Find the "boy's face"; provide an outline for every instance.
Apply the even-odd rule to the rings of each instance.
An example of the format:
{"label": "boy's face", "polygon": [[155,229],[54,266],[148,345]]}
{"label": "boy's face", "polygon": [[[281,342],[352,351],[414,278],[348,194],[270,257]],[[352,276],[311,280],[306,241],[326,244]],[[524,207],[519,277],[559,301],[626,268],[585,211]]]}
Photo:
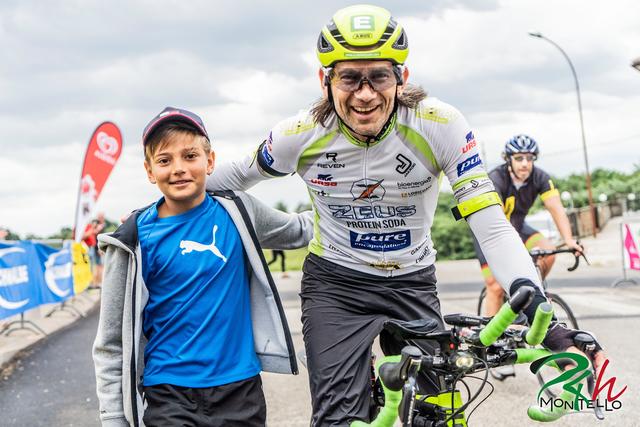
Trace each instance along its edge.
{"label": "boy's face", "polygon": [[165,197],[165,204],[169,214],[178,214],[194,207],[204,200],[206,179],[207,175],[211,174],[214,168],[214,161],[215,157],[213,152],[206,153],[201,142],[201,137],[181,132],[170,135],[167,141],[163,141],[155,152],[145,163],[145,168],[150,182],[157,185]]}

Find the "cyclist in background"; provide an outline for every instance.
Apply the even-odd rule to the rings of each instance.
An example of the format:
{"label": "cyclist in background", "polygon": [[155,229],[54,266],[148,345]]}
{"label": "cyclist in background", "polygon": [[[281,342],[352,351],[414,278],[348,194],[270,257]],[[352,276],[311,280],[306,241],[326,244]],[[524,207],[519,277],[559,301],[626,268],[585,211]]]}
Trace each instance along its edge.
{"label": "cyclist in background", "polygon": [[[314,236],[304,263],[301,294],[303,331],[312,402],[312,426],[345,426],[354,420],[370,420],[370,357],[372,344],[388,318],[407,320],[430,318],[443,327],[436,287],[435,256],[430,230],[438,199],[440,175],[445,174],[455,192],[457,217],[467,219],[497,277],[514,292],[524,285],[535,285],[537,292],[531,310],[546,300],[536,270],[518,235],[502,213],[500,201],[482,164],[472,129],[458,109],[427,95],[421,88],[408,84],[409,71],[404,64],[408,54],[408,39],[402,26],[383,8],[359,4],[339,10],[321,32],[317,44],[317,55],[321,64],[318,75],[323,97],[312,107],[275,125],[255,151],[241,161],[223,165],[208,179],[207,189],[246,189],[266,179],[297,173],[307,185],[315,215]],[[560,327],[551,338],[550,347],[567,349],[575,332]],[[381,345],[384,353],[400,351],[381,336]]]}
{"label": "cyclist in background", "polygon": [[[574,249],[580,254],[585,249],[573,239],[570,223],[560,199],[559,194],[550,177],[544,170],[533,166],[539,154],[539,146],[534,139],[526,135],[516,135],[506,142],[503,154],[505,163],[490,171],[489,177],[503,202],[504,212],[529,251],[535,247],[542,249],[555,249],[554,245],[544,236],[525,222],[525,218],[538,195],[551,215],[558,230],[566,246]],[[486,315],[491,316],[495,315],[503,303],[504,289],[494,276],[476,239],[474,237],[474,245],[481,267],[487,291],[485,301]],[[552,255],[540,258],[538,263],[543,279],[547,276],[551,269],[556,257]]]}

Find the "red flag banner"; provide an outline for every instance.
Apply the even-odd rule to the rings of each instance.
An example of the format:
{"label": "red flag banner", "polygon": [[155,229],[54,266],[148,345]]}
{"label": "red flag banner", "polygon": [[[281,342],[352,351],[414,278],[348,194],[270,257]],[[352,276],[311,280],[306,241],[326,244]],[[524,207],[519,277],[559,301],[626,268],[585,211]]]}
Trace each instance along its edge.
{"label": "red flag banner", "polygon": [[118,127],[112,122],[103,122],[94,131],[89,143],[85,156],[80,182],[76,211],[75,228],[75,241],[81,241],[84,231],[92,216],[96,202],[102,190],[122,151],[122,134]]}

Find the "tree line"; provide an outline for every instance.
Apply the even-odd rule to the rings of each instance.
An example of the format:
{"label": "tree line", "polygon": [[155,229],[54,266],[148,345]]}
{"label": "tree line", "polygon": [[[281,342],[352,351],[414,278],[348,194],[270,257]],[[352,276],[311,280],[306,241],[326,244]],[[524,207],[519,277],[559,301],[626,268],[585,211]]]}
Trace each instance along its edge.
{"label": "tree line", "polygon": [[[473,247],[471,233],[465,221],[455,221],[449,209],[455,204],[452,194],[441,192],[440,195],[432,229],[432,238],[440,260],[453,259],[464,259],[475,258],[475,253]],[[591,175],[593,197],[597,203],[599,194],[605,194],[610,201],[619,198],[627,198],[630,193],[635,195],[634,203],[630,203],[630,208],[637,209],[640,205],[640,164],[635,166],[634,171],[630,173],[625,173],[613,170],[603,169],[595,169]],[[568,191],[571,195],[574,208],[589,206],[584,174],[572,174],[564,178],[552,177],[554,183],[559,192]],[[544,208],[539,199],[532,208],[531,213]],[[566,208],[570,207],[570,201],[562,201]]]}
{"label": "tree line", "polygon": [[[438,259],[443,260],[467,259],[475,257],[472,241],[471,233],[465,221],[455,221],[450,210],[455,204],[452,193],[440,192],[432,229],[432,238],[438,253]],[[593,194],[595,200],[601,194],[606,194],[609,200],[634,194],[636,199],[630,206],[636,209],[640,206],[640,164],[637,164],[631,174],[607,169],[596,169],[591,174]],[[561,192],[568,191],[571,195],[574,208],[588,206],[588,200],[584,174],[572,174],[564,178],[552,177],[556,186]],[[67,226],[62,228],[57,232],[48,236],[40,236],[33,234],[20,235],[5,228],[8,233],[6,240],[70,239],[72,235],[72,228]],[[300,203],[291,210],[299,212],[312,208],[309,203]],[[106,219],[106,231],[112,231],[117,228],[118,223]],[[288,208],[284,202],[280,201],[275,204],[274,208],[287,212]],[[532,209],[532,213],[542,208],[542,204],[538,200]],[[566,207],[570,206],[569,201],[563,201]]]}

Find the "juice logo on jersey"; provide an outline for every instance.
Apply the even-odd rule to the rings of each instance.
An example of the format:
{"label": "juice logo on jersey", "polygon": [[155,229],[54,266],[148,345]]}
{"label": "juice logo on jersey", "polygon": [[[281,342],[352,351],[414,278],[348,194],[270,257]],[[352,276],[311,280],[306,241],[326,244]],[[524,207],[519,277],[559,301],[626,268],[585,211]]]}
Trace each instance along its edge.
{"label": "juice logo on jersey", "polygon": [[476,141],[474,137],[473,132],[469,132],[466,136],[466,139],[467,143],[462,149],[462,153],[464,154],[466,153],[477,145]]}
{"label": "juice logo on jersey", "polygon": [[[570,352],[563,352],[544,357],[533,362],[530,367],[531,372],[536,373],[545,365],[554,366],[558,359],[571,360],[573,367],[562,372],[542,385],[537,396],[538,405],[537,409],[545,414],[559,417],[565,414],[573,412],[581,412],[587,410],[594,410],[610,412],[621,409],[623,405],[620,398],[627,389],[626,385],[615,393],[614,388],[618,377],[612,376],[606,380],[604,379],[609,360],[605,360],[597,375],[594,389],[590,396],[583,394],[583,381],[592,374],[590,362],[586,355]],[[562,392],[556,397],[544,398],[543,392],[555,385],[562,385]],[[602,399],[599,394],[606,389],[606,399]]]}
{"label": "juice logo on jersey", "polygon": [[361,249],[375,251],[379,252],[384,251],[393,251],[402,249],[407,247],[411,244],[410,231],[408,230],[401,230],[401,231],[386,233],[357,233],[353,231],[350,231],[350,239],[351,247],[355,249]]}
{"label": "juice logo on jersey", "polygon": [[457,176],[459,177],[468,171],[476,167],[482,163],[479,154],[476,154],[457,164]]}
{"label": "juice logo on jersey", "polygon": [[314,184],[325,186],[337,186],[337,182],[334,182],[331,174],[318,174],[316,179],[311,179],[310,182]]}

